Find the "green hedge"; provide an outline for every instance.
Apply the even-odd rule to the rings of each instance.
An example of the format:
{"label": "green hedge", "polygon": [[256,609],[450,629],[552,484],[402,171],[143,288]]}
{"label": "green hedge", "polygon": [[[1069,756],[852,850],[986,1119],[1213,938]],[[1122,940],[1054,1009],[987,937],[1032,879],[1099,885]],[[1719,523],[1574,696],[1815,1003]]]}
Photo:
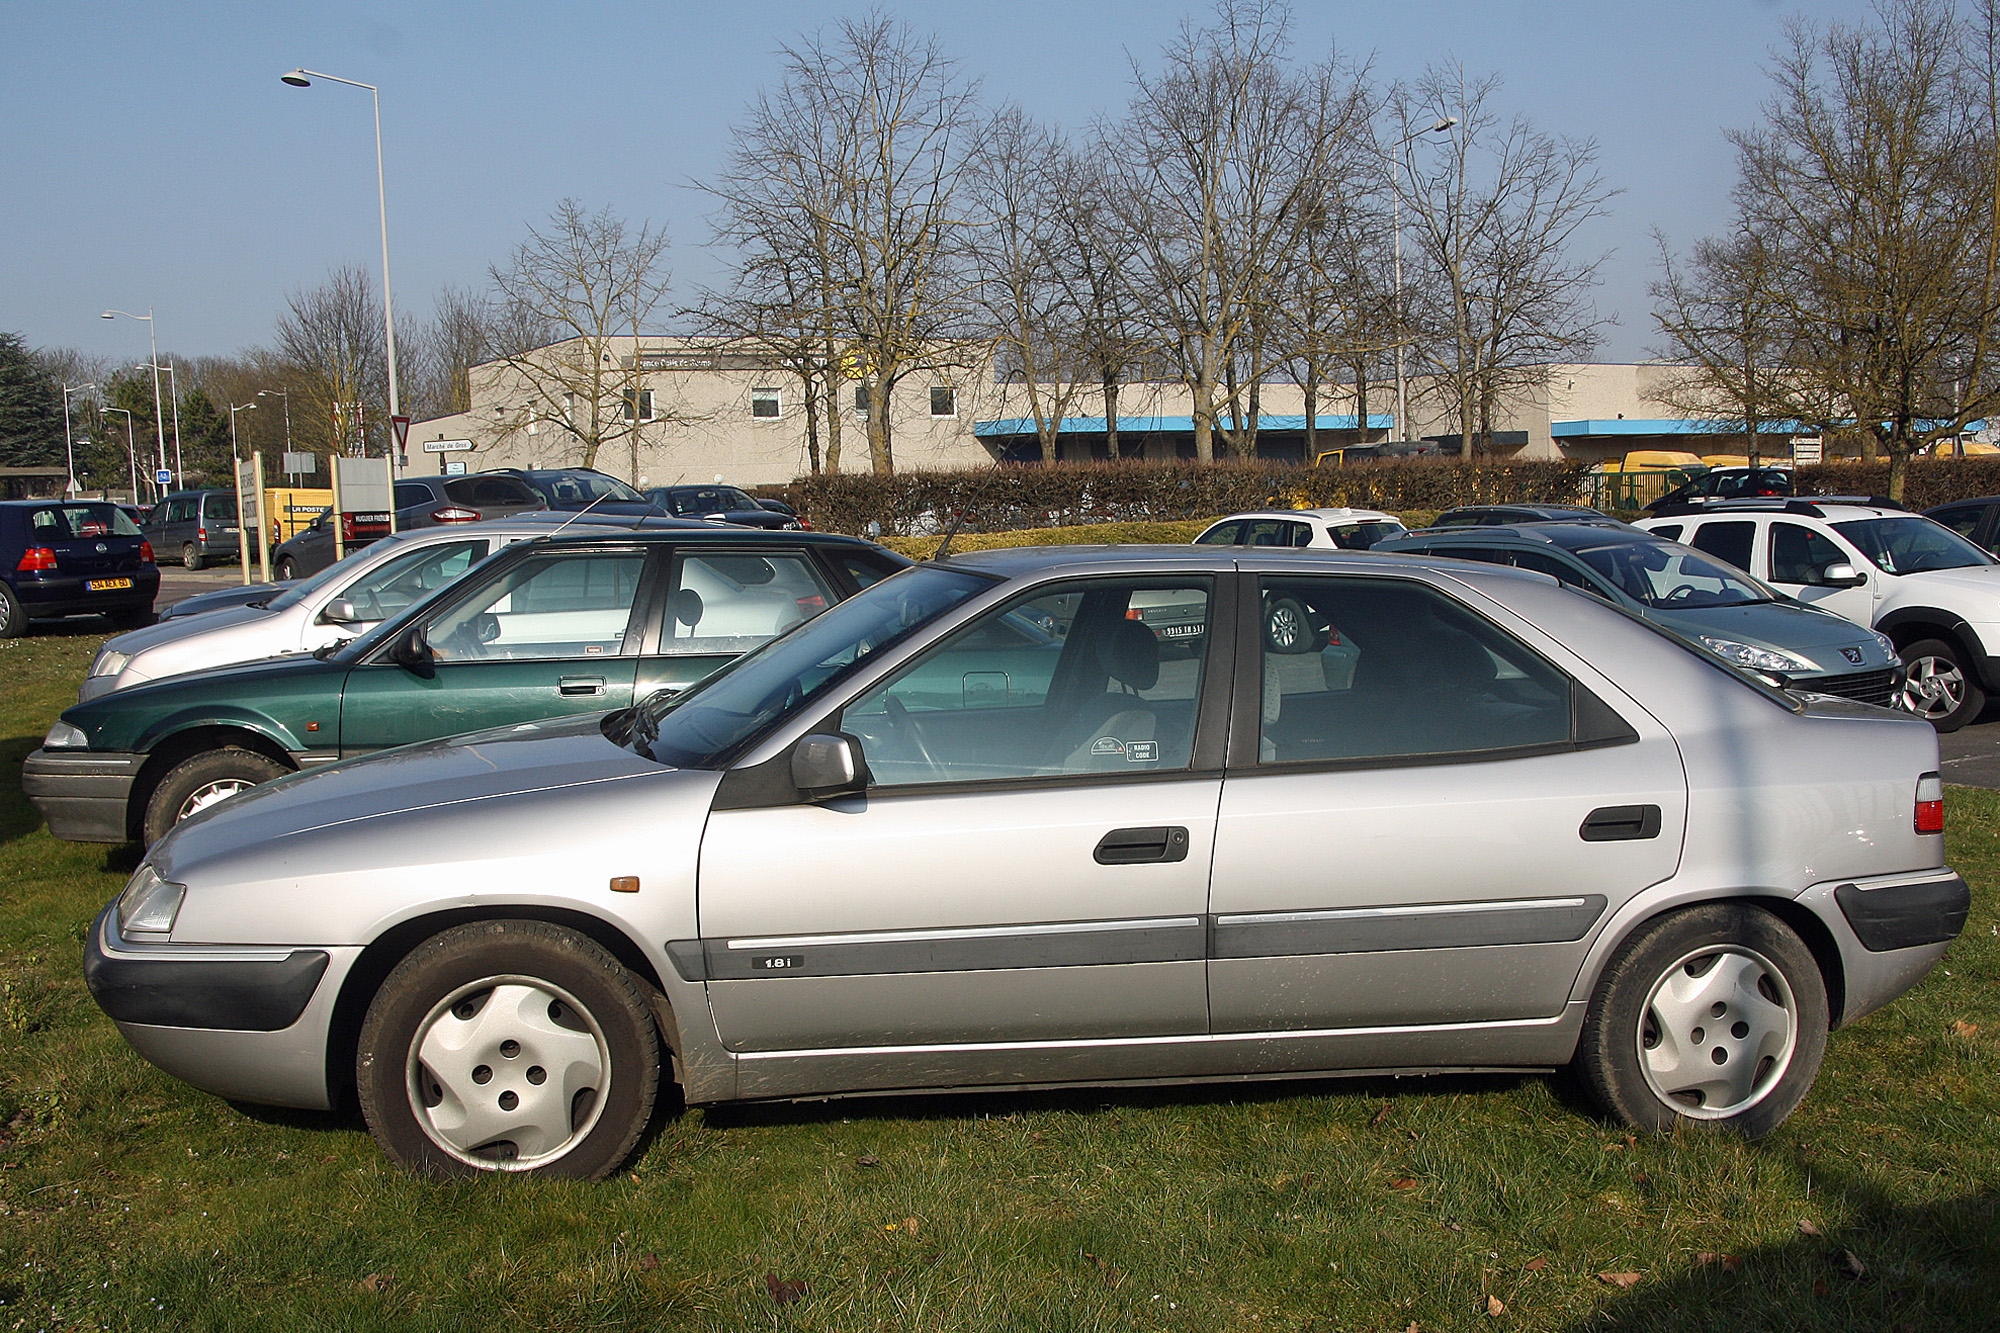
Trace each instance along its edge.
{"label": "green hedge", "polygon": [[1416,459],[1367,462],[1342,468],[1314,469],[1259,463],[1122,463],[1008,466],[957,472],[905,472],[886,477],[842,474],[800,478],[790,490],[817,529],[861,534],[874,522],[888,537],[941,534],[954,514],[962,514],[961,532],[986,533],[1113,523],[1187,522],[1274,504],[1286,508],[1353,506],[1398,512],[1486,502],[1575,503],[1586,464],[1568,460],[1505,461]]}
{"label": "green hedge", "polygon": [[[1912,459],[1906,474],[1904,505],[1919,512],[1950,501],[2000,493],[2000,456]],[[1889,484],[1888,462],[1841,461],[1795,468],[1795,486],[1802,494],[1887,495]]]}

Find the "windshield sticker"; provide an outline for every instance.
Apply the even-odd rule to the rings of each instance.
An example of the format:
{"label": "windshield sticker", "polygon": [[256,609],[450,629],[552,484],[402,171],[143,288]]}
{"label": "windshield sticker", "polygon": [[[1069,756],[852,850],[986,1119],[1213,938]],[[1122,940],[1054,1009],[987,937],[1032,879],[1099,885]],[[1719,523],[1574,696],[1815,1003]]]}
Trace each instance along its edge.
{"label": "windshield sticker", "polygon": [[1095,739],[1092,743],[1090,753],[1094,755],[1113,755],[1125,753],[1125,745],[1115,737],[1102,736]]}
{"label": "windshield sticker", "polygon": [[1134,741],[1126,743],[1125,750],[1127,761],[1131,763],[1145,763],[1158,762],[1158,746],[1156,741]]}

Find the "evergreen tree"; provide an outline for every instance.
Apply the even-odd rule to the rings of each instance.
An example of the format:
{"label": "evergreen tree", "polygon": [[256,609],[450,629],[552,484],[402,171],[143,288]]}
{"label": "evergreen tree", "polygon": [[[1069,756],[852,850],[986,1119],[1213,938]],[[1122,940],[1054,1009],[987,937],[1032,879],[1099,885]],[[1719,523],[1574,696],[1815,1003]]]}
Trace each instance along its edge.
{"label": "evergreen tree", "polygon": [[63,466],[64,444],[60,389],[26,346],[21,334],[0,333],[0,466]]}

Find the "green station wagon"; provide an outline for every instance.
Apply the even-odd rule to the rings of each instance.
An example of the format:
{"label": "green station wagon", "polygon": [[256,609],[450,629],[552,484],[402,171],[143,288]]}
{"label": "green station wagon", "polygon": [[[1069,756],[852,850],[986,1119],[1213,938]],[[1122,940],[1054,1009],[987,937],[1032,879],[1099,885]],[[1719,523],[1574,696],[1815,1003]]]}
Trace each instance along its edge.
{"label": "green station wagon", "polygon": [[870,542],[831,534],[715,530],[619,531],[521,542],[496,554],[397,618],[331,650],[175,676],[94,699],[67,710],[23,768],[23,786],[58,839],[151,844],[182,819],[236,792],[288,772],[408,743],[563,715],[617,709],[660,690],[678,690],[910,562]]}

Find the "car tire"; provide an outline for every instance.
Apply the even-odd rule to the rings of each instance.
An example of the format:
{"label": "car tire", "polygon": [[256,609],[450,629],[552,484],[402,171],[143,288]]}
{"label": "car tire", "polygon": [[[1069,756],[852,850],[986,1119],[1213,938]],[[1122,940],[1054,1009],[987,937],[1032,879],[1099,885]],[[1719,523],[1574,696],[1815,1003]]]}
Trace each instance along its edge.
{"label": "car tire", "polygon": [[203,567],[203,555],[193,543],[183,545],[182,552],[182,564],[189,571],[200,571]]}
{"label": "car tire", "polygon": [[182,820],[217,801],[292,771],[285,765],[265,755],[238,746],[199,753],[169,769],[148,798],[142,825],[144,843],[150,847]]}
{"label": "car tire", "polygon": [[1266,645],[1270,651],[1280,654],[1297,654],[1310,651],[1313,645],[1314,633],[1304,604],[1290,596],[1279,595],[1271,598],[1264,611],[1264,632]]}
{"label": "car tire", "polygon": [[1742,903],[1711,903],[1670,913],[1645,924],[1620,946],[1598,980],[1573,1067],[1593,1099],[1610,1115],[1636,1129],[1657,1132],[1684,1125],[1732,1130],[1754,1140],[1772,1131],[1794,1110],[1814,1081],[1824,1052],[1830,1022],[1825,982],[1809,949],[1792,928],[1761,908]]}
{"label": "car tire", "polygon": [[1975,719],[1984,708],[1987,695],[1960,650],[1946,640],[1928,639],[1910,643],[1899,651],[1908,673],[1898,700],[1904,709],[1930,721],[1940,734],[1956,731]]}
{"label": "car tire", "polygon": [[616,1171],[630,1156],[651,1118],[660,1082],[663,1051],[642,984],[601,946],[577,932],[535,920],[494,920],[461,925],[424,941],[389,974],[372,1000],[361,1028],[356,1064],[357,1095],[369,1128],[389,1157],[421,1176],[463,1176],[502,1171],[596,1180]]}
{"label": "car tire", "polygon": [[0,582],[0,639],[19,637],[27,631],[29,618],[19,600],[4,582]]}
{"label": "car tire", "polygon": [[274,567],[274,577],[277,582],[290,581],[297,578],[296,565],[290,555],[279,558]]}

